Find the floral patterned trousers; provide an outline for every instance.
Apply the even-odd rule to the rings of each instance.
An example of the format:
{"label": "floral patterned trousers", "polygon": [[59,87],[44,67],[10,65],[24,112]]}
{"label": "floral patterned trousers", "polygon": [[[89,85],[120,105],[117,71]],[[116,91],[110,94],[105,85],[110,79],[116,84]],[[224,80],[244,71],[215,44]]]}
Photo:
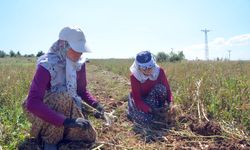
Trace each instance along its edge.
{"label": "floral patterned trousers", "polygon": [[[39,118],[35,116],[31,113],[27,111],[26,107],[26,102],[24,102],[23,107],[23,109],[28,119],[31,123],[32,124],[30,132],[31,137],[37,138],[41,138],[44,142],[51,144],[56,144],[62,140],[77,141],[94,142],[96,139],[96,132],[92,126],[89,129],[85,130],[82,129],[77,127],[75,128],[65,128],[64,126],[58,127],[55,126],[46,122]],[[84,116],[79,108],[73,103],[71,95],[70,97],[66,92],[64,93],[59,93],[61,94],[54,93],[46,94],[44,98],[44,103],[48,105],[51,109],[64,115],[69,118],[76,118],[80,117],[84,118]]]}
{"label": "floral patterned trousers", "polygon": [[[128,114],[135,123],[139,124],[143,127],[149,127],[154,124],[152,123],[161,121],[162,118],[152,113],[146,113],[139,110],[135,106],[133,98],[130,96],[129,95],[128,108]],[[161,108],[165,106],[165,103],[167,99],[167,93],[166,88],[165,86],[161,84],[158,84],[153,87],[153,88],[147,96],[148,97],[143,98],[144,102],[152,108]]]}

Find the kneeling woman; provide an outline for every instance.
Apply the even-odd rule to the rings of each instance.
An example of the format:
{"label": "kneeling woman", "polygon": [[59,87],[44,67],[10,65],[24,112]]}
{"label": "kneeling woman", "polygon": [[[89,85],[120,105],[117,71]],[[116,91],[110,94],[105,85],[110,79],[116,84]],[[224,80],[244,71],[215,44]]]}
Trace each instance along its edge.
{"label": "kneeling woman", "polygon": [[28,96],[24,104],[24,111],[27,113],[28,119],[32,124],[30,136],[37,138],[41,138],[45,144],[45,149],[55,149],[59,141],[64,140],[75,141],[94,142],[96,138],[96,132],[89,121],[87,120],[82,112],[82,99],[91,106],[102,112],[104,111],[100,103],[87,91],[86,87],[87,83],[86,78],[85,63],[80,61],[80,57],[83,52],[87,52],[87,49],[85,45],[85,37],[81,29],[73,27],[64,27],[59,34],[59,39],[53,44],[48,53],[47,53],[39,58],[36,72],[33,79]]}
{"label": "kneeling woman", "polygon": [[156,63],[154,56],[148,51],[143,51],[138,53],[133,64],[130,68],[131,74],[130,78],[131,84],[131,88],[132,90],[129,96],[128,109],[128,116],[131,120],[145,128],[147,127],[158,128],[156,122],[162,121],[162,115],[160,115],[160,111],[169,109],[169,107],[171,111],[172,101],[172,96],[168,81],[163,69],[159,67]]}

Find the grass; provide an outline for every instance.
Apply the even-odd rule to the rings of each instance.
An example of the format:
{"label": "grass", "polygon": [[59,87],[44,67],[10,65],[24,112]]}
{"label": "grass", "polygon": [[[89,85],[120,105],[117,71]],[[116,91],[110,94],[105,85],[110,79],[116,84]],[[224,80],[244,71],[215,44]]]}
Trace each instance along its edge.
{"label": "grass", "polygon": [[[204,111],[208,118],[218,120],[225,128],[229,133],[241,134],[243,130],[249,139],[250,129],[250,62],[245,61],[225,62],[190,62],[166,63],[158,64],[164,68],[167,74],[174,96],[175,103],[180,104],[184,111],[189,114],[199,116],[197,109],[198,105]],[[24,115],[21,107],[23,100],[27,94],[35,71],[35,60],[28,58],[1,58],[0,63],[0,145],[4,149],[15,149],[18,143],[28,136],[29,124]],[[90,64],[87,69],[93,73],[93,77],[88,73],[89,88],[92,93],[106,105],[118,105],[122,109],[127,109],[121,104],[116,101],[126,101],[126,97],[130,89],[129,80],[129,68],[133,61],[128,59],[119,60],[113,59],[108,60],[90,60]],[[123,146],[132,147],[139,143],[134,142],[130,144],[131,140],[135,140],[138,138],[130,135],[126,132],[132,128],[125,122],[121,121],[117,126],[121,130],[120,134],[112,134],[113,138],[119,143],[119,139],[127,141]],[[154,147],[165,145],[161,143],[157,143],[154,145],[142,145],[142,147]],[[101,127],[101,123],[93,120],[96,127]],[[124,139],[123,134],[132,137],[129,139]],[[111,138],[105,137],[104,133],[100,133],[100,137]],[[117,113],[122,114],[122,110],[117,109]],[[197,83],[200,83],[198,88]]]}
{"label": "grass", "polygon": [[[204,106],[209,118],[213,118],[219,120],[223,120],[231,124],[235,125],[249,134],[250,134],[250,70],[247,68],[250,68],[250,61],[215,62],[211,61],[206,62],[200,61],[190,61],[188,62],[166,63],[161,63],[159,64],[165,71],[167,73],[168,79],[174,95],[174,101],[179,104],[187,108],[189,112],[195,112],[197,116],[196,103],[195,97],[196,91],[196,82],[201,80],[199,91],[199,99]],[[92,60],[92,63],[102,69],[108,70],[125,77],[129,80],[129,75],[130,73],[129,68],[132,64],[134,60],[124,60]]]}
{"label": "grass", "polygon": [[0,122],[0,143],[3,149],[15,149],[18,142],[24,139],[27,134],[28,127],[28,123],[22,112],[21,105],[28,91],[30,83],[32,79],[34,70],[35,70],[34,60],[31,59],[15,58],[16,59],[8,58],[1,59],[0,60],[0,81],[1,79],[0,86],[0,117],[1,115]]}

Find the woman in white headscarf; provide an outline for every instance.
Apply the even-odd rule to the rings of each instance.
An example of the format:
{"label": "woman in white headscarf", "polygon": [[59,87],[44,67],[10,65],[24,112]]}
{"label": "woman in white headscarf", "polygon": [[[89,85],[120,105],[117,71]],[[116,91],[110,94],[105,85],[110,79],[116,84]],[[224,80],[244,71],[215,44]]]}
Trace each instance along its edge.
{"label": "woman in white headscarf", "polygon": [[97,109],[100,113],[104,112],[103,106],[90,94],[86,88],[87,84],[86,77],[85,63],[81,58],[82,53],[89,51],[86,45],[86,40],[84,35],[80,28],[74,27],[65,27],[60,31],[59,38],[52,46],[49,51],[38,59],[37,65],[37,69],[32,82],[28,96],[24,104],[24,111],[27,113],[28,119],[32,124],[30,133],[32,137],[41,138],[44,143],[44,149],[56,149],[58,143],[63,140],[74,141],[83,141],[89,143],[95,142],[96,137],[96,132],[89,121],[87,120],[82,112],[82,99],[91,106]]}
{"label": "woman in white headscarf", "polygon": [[162,117],[161,112],[164,112],[171,108],[173,100],[171,91],[168,82],[166,75],[163,69],[157,65],[154,56],[148,51],[142,51],[136,55],[135,61],[130,68],[131,73],[130,77],[131,85],[131,92],[129,96],[128,107],[128,115],[129,119],[142,126],[143,127],[150,127],[157,128],[157,124],[154,122],[162,121]]}

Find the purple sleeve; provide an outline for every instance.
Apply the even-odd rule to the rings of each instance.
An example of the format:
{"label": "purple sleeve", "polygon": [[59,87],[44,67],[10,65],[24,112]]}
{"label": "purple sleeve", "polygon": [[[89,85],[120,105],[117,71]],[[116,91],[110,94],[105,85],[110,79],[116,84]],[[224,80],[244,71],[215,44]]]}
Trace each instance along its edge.
{"label": "purple sleeve", "polygon": [[80,71],[77,72],[77,94],[88,104],[93,107],[97,107],[96,106],[98,102],[91,94],[86,88],[87,84],[86,75],[86,69],[85,64],[83,64]]}
{"label": "purple sleeve", "polygon": [[62,126],[65,119],[65,116],[62,114],[58,113],[51,109],[45,104],[43,103],[43,99],[46,91],[50,84],[50,73],[43,67],[39,65],[34,76],[30,89],[28,97],[26,103],[27,110],[40,118],[45,121],[56,126]]}

